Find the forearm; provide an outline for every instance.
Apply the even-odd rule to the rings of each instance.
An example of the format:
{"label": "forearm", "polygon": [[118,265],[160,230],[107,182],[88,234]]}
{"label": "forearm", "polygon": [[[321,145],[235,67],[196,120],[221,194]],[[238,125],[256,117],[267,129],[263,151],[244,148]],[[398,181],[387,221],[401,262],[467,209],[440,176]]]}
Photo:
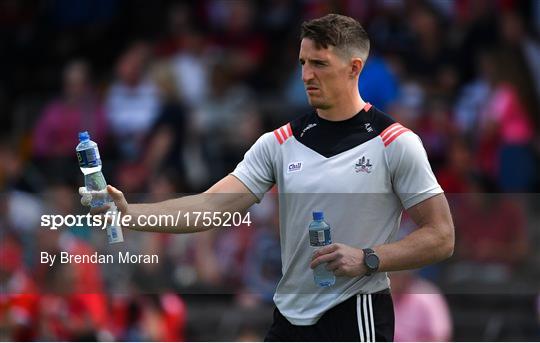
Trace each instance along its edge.
{"label": "forearm", "polygon": [[[116,209],[121,213],[118,220],[113,218],[114,223],[119,223],[123,227],[134,230],[173,233],[189,233],[202,231],[223,225],[230,226],[231,217],[233,217],[233,223],[239,222],[234,220],[236,214],[245,212],[252,205],[257,202],[258,198],[238,179],[231,175],[227,175],[205,192],[200,194],[173,199],[157,203],[141,204],[128,204],[123,193],[114,187],[108,184],[106,191],[113,201]],[[85,187],[81,187],[79,191],[82,196],[81,203],[89,204],[93,196],[97,196],[98,192],[92,193],[87,191]],[[97,207],[93,207],[89,212],[94,215],[104,215],[112,208],[108,205]],[[102,198],[104,194],[98,194]],[[240,221],[244,223],[244,218]]]}
{"label": "forearm", "polygon": [[[375,268],[380,272],[396,271],[417,268],[444,260],[453,254],[454,246],[454,227],[446,198],[442,193],[428,199],[408,209],[408,213],[419,228],[398,242],[379,245],[372,248],[379,259],[378,266],[374,264],[369,268]],[[321,263],[328,263],[327,268],[334,271],[335,275],[356,277],[365,275],[369,271],[365,259],[365,254],[360,248],[338,243],[334,243],[319,249],[314,255],[310,267],[314,268]]]}
{"label": "forearm", "polygon": [[[240,195],[228,194],[211,194],[204,193],[200,194],[187,196],[156,203],[140,204],[128,204],[128,214],[132,217],[128,227],[132,230],[171,233],[190,233],[204,231],[214,228],[214,218],[223,216],[227,212],[243,211],[246,209],[239,202]],[[155,219],[149,223],[154,224],[156,216],[157,218],[157,225],[150,225],[148,223],[151,216]],[[202,220],[203,216],[208,216],[213,219],[209,221]]]}
{"label": "forearm", "polygon": [[[445,230],[434,230],[434,228],[427,226],[423,226],[414,231],[403,239],[397,242],[385,244],[373,247],[380,259],[379,271],[384,272],[395,271],[419,268],[431,264],[439,262],[450,257],[453,253],[454,241],[453,228],[449,228]],[[445,232],[444,235],[441,231]]]}

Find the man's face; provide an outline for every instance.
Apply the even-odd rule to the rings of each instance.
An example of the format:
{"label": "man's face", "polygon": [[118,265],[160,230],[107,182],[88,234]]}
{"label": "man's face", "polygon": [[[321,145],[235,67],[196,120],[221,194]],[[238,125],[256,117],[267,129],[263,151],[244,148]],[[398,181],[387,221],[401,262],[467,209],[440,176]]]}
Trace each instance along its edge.
{"label": "man's face", "polygon": [[302,78],[310,105],[318,109],[327,109],[332,108],[347,91],[347,89],[354,80],[351,80],[350,75],[351,71],[349,63],[335,53],[333,45],[325,49],[318,49],[312,39],[304,38],[301,42],[299,57],[300,64],[302,65]]}

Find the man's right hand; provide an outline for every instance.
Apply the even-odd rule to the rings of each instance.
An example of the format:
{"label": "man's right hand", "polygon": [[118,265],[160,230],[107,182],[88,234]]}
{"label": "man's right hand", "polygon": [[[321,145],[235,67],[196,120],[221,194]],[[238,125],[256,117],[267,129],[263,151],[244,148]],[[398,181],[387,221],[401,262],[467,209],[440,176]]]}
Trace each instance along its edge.
{"label": "man's right hand", "polygon": [[[114,187],[108,184],[106,191],[90,191],[85,187],[79,187],[79,193],[81,196],[81,204],[85,206],[90,206],[92,199],[98,198],[102,199],[108,195],[112,200],[116,206],[117,211],[121,212],[123,216],[124,215],[128,214],[128,204],[122,192]],[[95,207],[91,208],[90,213],[93,215],[104,214],[111,209],[111,205],[103,205],[105,206]]]}

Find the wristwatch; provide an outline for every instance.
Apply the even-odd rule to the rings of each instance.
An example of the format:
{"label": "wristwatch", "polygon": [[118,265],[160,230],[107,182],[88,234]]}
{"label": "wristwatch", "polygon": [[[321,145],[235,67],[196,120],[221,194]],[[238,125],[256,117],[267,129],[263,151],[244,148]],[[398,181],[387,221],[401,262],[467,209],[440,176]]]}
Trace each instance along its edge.
{"label": "wristwatch", "polygon": [[363,262],[367,269],[367,273],[365,275],[369,276],[376,272],[377,272],[378,268],[379,268],[380,260],[376,253],[375,253],[373,249],[367,248],[366,249],[362,249],[364,253],[364,260]]}

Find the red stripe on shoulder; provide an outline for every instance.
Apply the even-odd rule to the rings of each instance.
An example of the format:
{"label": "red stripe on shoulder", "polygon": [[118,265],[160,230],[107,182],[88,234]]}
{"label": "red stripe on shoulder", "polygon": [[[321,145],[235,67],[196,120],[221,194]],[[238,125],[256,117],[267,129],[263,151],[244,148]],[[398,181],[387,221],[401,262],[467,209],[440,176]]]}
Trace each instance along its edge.
{"label": "red stripe on shoulder", "polygon": [[287,124],[282,126],[274,131],[274,135],[275,135],[279,143],[279,144],[283,144],[286,140],[292,137],[293,135],[292,129],[290,123]]}
{"label": "red stripe on shoulder", "polygon": [[286,123],[288,124],[284,125],[277,129],[273,131],[280,145],[284,143],[285,141],[293,136],[292,128],[290,123]]}
{"label": "red stripe on shoulder", "polygon": [[278,129],[274,130],[273,132],[277,140],[280,145],[283,144],[284,141],[282,137],[281,138],[281,134],[278,131]]}
{"label": "red stripe on shoulder", "polygon": [[283,126],[279,128],[279,130],[281,134],[284,139],[285,142],[289,137],[288,136],[288,135],[285,130],[284,126]]}
{"label": "red stripe on shoulder", "polygon": [[381,132],[380,136],[384,139],[385,136],[390,132],[396,129],[397,128],[402,127],[401,124],[397,123],[394,123],[386,128],[386,129]]}
{"label": "red stripe on shoulder", "polygon": [[383,142],[385,146],[386,147],[391,144],[394,140],[404,133],[408,132],[412,132],[412,131],[404,127],[401,127],[401,128],[395,131],[391,134],[385,139],[384,138]]}
{"label": "red stripe on shoulder", "polygon": [[387,127],[380,135],[380,136],[383,141],[385,147],[392,143],[395,139],[401,135],[406,132],[412,132],[411,130],[407,128],[396,122],[396,123],[393,124]]}

